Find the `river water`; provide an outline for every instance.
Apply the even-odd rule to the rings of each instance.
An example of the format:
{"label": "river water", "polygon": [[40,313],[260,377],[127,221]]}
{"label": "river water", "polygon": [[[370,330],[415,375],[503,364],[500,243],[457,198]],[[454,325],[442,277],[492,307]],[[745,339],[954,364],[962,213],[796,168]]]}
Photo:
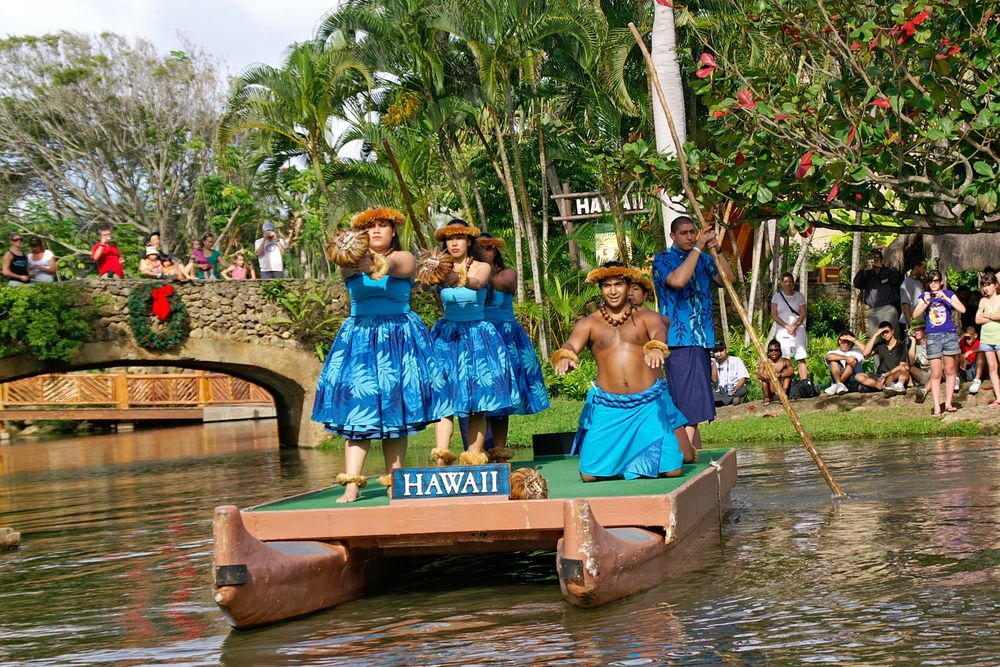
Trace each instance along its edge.
{"label": "river water", "polygon": [[244,506],[323,485],[344,467],[339,453],[308,450],[278,451],[273,422],[213,425],[0,445],[0,524],[22,531],[24,548],[0,554],[0,666],[11,665],[671,665],[878,664],[1000,665],[1000,438],[823,444],[821,448],[838,481],[853,498],[837,506],[805,453],[797,446],[742,448],[733,511],[720,532],[682,576],[644,594],[595,610],[577,610],[561,602],[552,553],[400,562],[382,589],[368,598],[298,620],[251,631],[232,632],[211,600],[211,516],[214,505],[233,503]]}

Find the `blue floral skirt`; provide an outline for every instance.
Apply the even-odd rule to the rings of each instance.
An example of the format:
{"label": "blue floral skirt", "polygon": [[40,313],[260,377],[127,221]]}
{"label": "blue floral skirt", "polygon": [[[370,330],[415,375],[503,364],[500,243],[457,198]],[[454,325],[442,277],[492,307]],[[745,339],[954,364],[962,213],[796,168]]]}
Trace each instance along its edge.
{"label": "blue floral skirt", "polygon": [[496,413],[489,413],[488,416],[503,416],[512,414],[523,415],[535,414],[551,407],[544,380],[541,364],[531,340],[520,324],[515,320],[491,321],[504,341],[518,391],[519,398],[509,410]]}
{"label": "blue floral skirt", "polygon": [[396,438],[423,430],[426,426],[453,413],[444,375],[439,366],[427,328],[415,313],[351,316],[344,321],[332,346],[320,376],[311,419],[324,425],[327,430],[352,440]]}
{"label": "blue floral skirt", "polygon": [[465,417],[477,413],[492,413],[509,410],[521,400],[503,339],[492,324],[484,321],[456,321],[441,319],[436,322],[430,331],[439,366],[444,369],[448,393],[451,398],[453,409],[452,416]]}

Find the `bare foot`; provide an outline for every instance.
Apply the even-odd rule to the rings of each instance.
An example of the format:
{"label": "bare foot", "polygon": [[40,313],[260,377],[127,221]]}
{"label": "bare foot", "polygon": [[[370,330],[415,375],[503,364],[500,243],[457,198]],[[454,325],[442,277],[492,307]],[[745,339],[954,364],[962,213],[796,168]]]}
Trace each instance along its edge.
{"label": "bare foot", "polygon": [[358,498],[360,491],[358,484],[354,483],[349,483],[345,486],[345,490],[343,494],[336,502],[343,503],[355,502]]}

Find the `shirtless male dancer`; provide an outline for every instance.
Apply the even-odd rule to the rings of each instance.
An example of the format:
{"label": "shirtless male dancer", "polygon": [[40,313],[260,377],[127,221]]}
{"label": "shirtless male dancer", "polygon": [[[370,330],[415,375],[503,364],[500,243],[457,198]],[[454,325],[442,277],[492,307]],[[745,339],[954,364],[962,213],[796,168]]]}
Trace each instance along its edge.
{"label": "shirtless male dancer", "polygon": [[681,475],[683,462],[693,462],[697,456],[684,431],[686,419],[677,409],[659,372],[668,353],[666,324],[658,313],[633,306],[628,297],[630,286],[639,280],[639,271],[616,262],[608,262],[588,275],[588,282],[599,285],[604,299],[600,309],[577,323],[566,343],[552,355],[554,371],[562,376],[579,365],[578,353],[589,346],[598,366],[596,385],[588,393],[574,444],[574,452],[580,452],[580,477],[586,482],[622,477],[627,479]]}

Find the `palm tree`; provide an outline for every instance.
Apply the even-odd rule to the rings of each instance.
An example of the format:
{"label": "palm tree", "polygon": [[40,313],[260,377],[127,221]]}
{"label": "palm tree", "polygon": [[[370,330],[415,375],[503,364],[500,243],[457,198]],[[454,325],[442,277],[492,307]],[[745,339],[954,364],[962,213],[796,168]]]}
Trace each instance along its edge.
{"label": "palm tree", "polygon": [[333,120],[345,118],[345,109],[351,101],[370,89],[372,80],[367,68],[348,51],[308,42],[292,45],[282,67],[276,68],[264,65],[251,66],[239,76],[218,130],[219,144],[226,145],[243,132],[256,134],[266,150],[260,157],[260,167],[273,175],[291,162],[300,161],[313,169],[330,214],[334,205],[328,182],[330,166],[338,162],[331,138]]}

